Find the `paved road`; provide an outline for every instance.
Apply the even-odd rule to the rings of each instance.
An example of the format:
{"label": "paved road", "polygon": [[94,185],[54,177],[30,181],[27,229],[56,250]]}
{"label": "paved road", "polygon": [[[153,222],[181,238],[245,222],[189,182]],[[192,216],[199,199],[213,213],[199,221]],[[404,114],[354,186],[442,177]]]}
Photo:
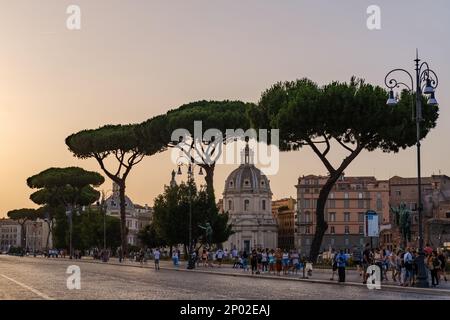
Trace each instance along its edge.
{"label": "paved road", "polygon": [[[383,290],[369,290],[365,287],[278,280],[202,273],[186,271],[164,270],[156,271],[152,269],[122,265],[102,264],[76,260],[49,259],[28,257],[16,257],[0,255],[0,299],[190,299],[353,299],[421,299],[450,299],[449,295],[426,294]],[[66,272],[68,265],[77,264],[81,270],[81,290],[68,290],[66,284],[68,275]]]}

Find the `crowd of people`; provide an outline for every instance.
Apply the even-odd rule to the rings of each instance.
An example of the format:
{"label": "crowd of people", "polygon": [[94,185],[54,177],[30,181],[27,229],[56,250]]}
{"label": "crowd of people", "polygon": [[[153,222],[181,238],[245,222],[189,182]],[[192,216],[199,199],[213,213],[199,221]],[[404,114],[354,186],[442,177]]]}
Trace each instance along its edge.
{"label": "crowd of people", "polygon": [[[418,273],[418,263],[419,251],[413,248],[397,249],[391,251],[386,248],[371,248],[369,244],[366,244],[365,249],[354,247],[351,257],[353,265],[355,265],[364,284],[366,284],[370,276],[373,275],[374,269],[369,267],[373,265],[377,266],[380,271],[380,281],[389,281],[389,274],[392,282],[397,283],[402,286],[415,286]],[[434,249],[427,245],[424,249],[425,260],[424,261],[431,280],[431,285],[434,287],[438,286],[441,279],[448,281],[445,272],[448,258],[444,252],[440,249]],[[349,256],[342,251],[337,252],[333,251],[331,255],[332,275],[330,280],[334,280],[336,273],[340,282],[345,282],[345,269],[349,264]]]}
{"label": "crowd of people", "polygon": [[[413,286],[417,283],[419,251],[413,248],[388,250],[387,248],[373,248],[367,243],[364,248],[354,246],[352,252],[341,250],[337,251],[332,249],[329,256],[332,271],[330,280],[335,280],[335,276],[339,282],[345,282],[346,278],[347,268],[351,266],[356,266],[356,270],[364,284],[373,280],[374,268],[370,266],[377,266],[380,273],[379,281],[391,281],[402,286]],[[216,267],[221,268],[223,263],[231,264],[233,269],[241,269],[245,272],[250,272],[254,274],[295,275],[299,274],[312,276],[313,264],[309,262],[305,255],[300,254],[299,250],[265,249],[258,248],[250,251],[238,251],[235,247],[230,251],[221,248],[215,249],[202,247],[193,253],[193,258],[197,267],[209,268]],[[438,248],[434,249],[428,245],[424,249],[424,260],[432,287],[438,286],[441,281],[447,282],[446,269],[448,262],[448,253]],[[131,261],[135,261],[144,264],[150,259],[154,259],[155,269],[159,271],[159,263],[162,257],[170,257],[166,251],[156,247],[156,249],[141,249],[136,252],[130,252],[128,257]],[[92,249],[86,252],[78,250],[73,250],[73,259],[79,259],[85,255],[107,262],[114,253],[109,250]],[[69,253],[65,250],[52,249],[43,254],[49,258],[65,257]],[[176,247],[171,253],[171,259],[174,266],[179,267],[182,254]],[[122,261],[123,255],[119,248],[115,255]]]}
{"label": "crowd of people", "polygon": [[[194,252],[194,259],[197,267],[209,268],[216,267],[221,268],[223,263],[232,264],[232,268],[237,269],[241,269],[245,272],[252,272],[252,274],[261,274],[263,273],[283,275],[292,274],[297,274],[303,270],[311,276],[312,270],[312,264],[307,262],[305,257],[300,255],[300,253],[296,250],[267,249],[254,249],[250,252],[244,251],[239,251],[235,248],[229,252],[228,249],[213,249],[203,248]],[[179,250],[173,250],[172,257],[173,266],[178,266],[180,260],[181,254]],[[153,255],[161,256],[160,249],[153,249]]]}
{"label": "crowd of people", "polygon": [[[351,253],[341,250],[337,251],[332,249],[330,259],[332,272],[330,280],[335,280],[335,276],[339,282],[345,282],[349,266],[356,266],[356,271],[365,285],[374,269],[369,266],[377,266],[380,271],[380,281],[391,281],[402,286],[414,286],[416,282],[418,273],[417,259],[419,254],[417,250],[410,248],[393,250],[391,251],[385,248],[371,248],[368,243],[364,248],[354,247]],[[241,269],[245,272],[250,272],[254,274],[295,275],[312,276],[313,264],[297,250],[267,249],[254,249],[249,252],[245,251],[239,251],[235,248],[230,251],[226,249],[213,249],[203,248],[194,252],[194,259],[197,267],[209,268],[216,267],[220,268],[225,263],[230,264],[233,269]],[[446,253],[439,249],[434,249],[428,246],[424,248],[426,268],[433,287],[439,286],[440,281],[447,281],[445,270],[448,258]],[[172,253],[172,261],[174,266],[179,266],[181,257],[181,251],[176,249]],[[154,249],[152,253],[155,263],[155,269],[159,269],[159,262],[162,255],[160,249]]]}

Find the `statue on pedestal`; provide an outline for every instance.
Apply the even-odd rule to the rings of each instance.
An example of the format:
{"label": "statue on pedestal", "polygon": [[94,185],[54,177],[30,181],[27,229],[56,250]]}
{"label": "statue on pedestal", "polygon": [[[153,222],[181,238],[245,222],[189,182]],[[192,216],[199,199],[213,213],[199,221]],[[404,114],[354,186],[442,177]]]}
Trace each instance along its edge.
{"label": "statue on pedestal", "polygon": [[211,247],[212,240],[212,236],[213,230],[209,222],[208,221],[205,225],[205,226],[198,225],[200,228],[205,230],[205,237],[204,239],[208,245],[208,247]]}
{"label": "statue on pedestal", "polygon": [[402,237],[404,248],[404,250],[407,246],[407,242],[412,240],[411,239],[411,211],[407,208],[406,204],[402,202],[397,208],[391,207],[390,206],[391,211],[395,214],[395,219],[397,226],[399,226]]}

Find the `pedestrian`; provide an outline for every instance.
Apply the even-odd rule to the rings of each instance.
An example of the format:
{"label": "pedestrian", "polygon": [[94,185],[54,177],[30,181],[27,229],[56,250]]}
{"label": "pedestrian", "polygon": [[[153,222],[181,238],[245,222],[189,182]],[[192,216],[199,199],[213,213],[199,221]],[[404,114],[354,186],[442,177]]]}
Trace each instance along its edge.
{"label": "pedestrian", "polygon": [[239,257],[238,252],[236,248],[237,247],[234,247],[231,253],[232,258],[234,262],[233,267],[234,268],[239,268],[240,263],[239,262]]}
{"label": "pedestrian", "polygon": [[297,251],[295,249],[292,253],[291,257],[292,259],[293,271],[297,276],[299,269],[300,271],[299,255]]}
{"label": "pedestrian", "polygon": [[211,267],[212,269],[213,265],[214,255],[211,249],[210,251],[209,249],[207,259],[208,263],[208,267]]}
{"label": "pedestrian", "polygon": [[262,271],[263,273],[268,271],[268,248],[266,248],[261,254]]}
{"label": "pedestrian", "polygon": [[269,262],[269,274],[273,272],[275,275],[275,258],[274,251],[273,249],[269,252],[268,256]]}
{"label": "pedestrian", "polygon": [[360,278],[363,274],[363,266],[362,261],[363,263],[362,253],[361,249],[354,245],[352,255],[353,262],[356,266],[358,274],[359,272]]}
{"label": "pedestrian", "polygon": [[154,255],[155,270],[160,270],[160,266],[159,261],[160,263],[160,258],[161,254],[159,248],[156,248],[154,251],[153,255]]}
{"label": "pedestrian", "polygon": [[332,275],[330,279],[332,281],[334,281],[334,277],[337,273],[338,268],[337,265],[337,254],[334,249],[332,249],[331,258],[332,271]]}
{"label": "pedestrian", "polygon": [[253,274],[257,272],[258,261],[258,257],[257,252],[254,248],[252,251],[252,253],[250,258],[251,266],[252,274]]}
{"label": "pedestrian", "polygon": [[289,254],[287,250],[285,249],[282,255],[282,259],[283,273],[285,275],[287,275],[289,266]]}
{"label": "pedestrian", "polygon": [[338,274],[339,278],[339,282],[341,283],[345,282],[345,269],[347,262],[347,257],[342,249],[341,249],[339,254],[338,254],[336,259],[337,261]]}
{"label": "pedestrian", "polygon": [[440,270],[441,266],[441,262],[439,259],[436,251],[432,251],[432,254],[428,256],[427,263],[429,269],[431,274],[432,286],[435,287],[439,285],[439,278],[438,274]]}
{"label": "pedestrian", "polygon": [[222,260],[224,256],[224,251],[223,253],[222,249],[218,249],[216,253],[216,258],[218,263],[218,267],[220,268],[222,263]]}
{"label": "pedestrian", "polygon": [[277,248],[275,255],[275,259],[277,275],[279,276],[281,272],[282,268],[282,253],[280,248]]}
{"label": "pedestrian", "polygon": [[412,284],[411,283],[413,280],[413,257],[411,253],[409,248],[407,248],[405,253],[404,254],[403,259],[405,271],[405,275],[403,279],[403,286],[407,286]]}
{"label": "pedestrian", "polygon": [[248,255],[245,249],[242,254],[242,266],[244,270],[244,271],[248,271],[249,270],[248,265]]}
{"label": "pedestrian", "polygon": [[374,256],[375,265],[379,268],[381,277],[380,278],[381,282],[382,281],[384,277],[383,274],[383,258],[382,253],[379,248],[376,248]]}
{"label": "pedestrian", "polygon": [[441,266],[439,272],[439,278],[443,277],[444,281],[447,282],[446,273],[446,265],[447,259],[442,250],[440,249],[438,249],[438,259],[440,260],[441,264]]}
{"label": "pedestrian", "polygon": [[178,265],[178,259],[179,259],[178,255],[178,251],[176,250],[174,250],[172,254],[172,257],[173,265],[177,267]]}
{"label": "pedestrian", "polygon": [[207,251],[206,249],[203,249],[201,258],[202,258],[203,267],[206,267],[207,259],[208,256]]}
{"label": "pedestrian", "polygon": [[366,284],[369,276],[368,272],[368,267],[372,265],[373,263],[373,253],[371,249],[370,248],[370,244],[368,243],[366,243],[365,248],[363,252],[363,267],[364,271],[363,284]]}

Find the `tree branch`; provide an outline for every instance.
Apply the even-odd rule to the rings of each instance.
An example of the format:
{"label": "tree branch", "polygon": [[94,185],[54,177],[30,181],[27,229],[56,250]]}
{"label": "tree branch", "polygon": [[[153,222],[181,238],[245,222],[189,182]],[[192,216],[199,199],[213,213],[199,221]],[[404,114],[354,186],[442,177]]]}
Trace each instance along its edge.
{"label": "tree branch", "polygon": [[117,183],[119,183],[121,179],[118,176],[114,175],[106,169],[106,168],[103,161],[104,157],[103,157],[98,154],[93,155],[99,164],[101,168],[108,177],[112,180]]}
{"label": "tree branch", "polygon": [[330,150],[331,146],[330,145],[329,139],[325,134],[323,135],[327,146],[323,153],[322,153],[324,157],[327,155]]}
{"label": "tree branch", "polygon": [[359,154],[364,148],[364,145],[358,142],[355,150],[352,150],[352,153],[344,159],[339,167],[336,171],[337,172],[342,173],[348,166]]}
{"label": "tree branch", "polygon": [[340,139],[336,138],[334,139],[343,147],[351,153],[353,153],[356,149],[355,150],[353,149],[352,149],[343,143]]}
{"label": "tree branch", "polygon": [[313,142],[309,139],[304,140],[308,143],[308,144],[318,156],[325,166],[331,175],[335,173],[336,170],[334,168],[325,156],[317,147],[314,142]]}
{"label": "tree branch", "polygon": [[119,162],[120,163],[117,171],[115,175],[118,176],[119,176],[121,170],[123,165],[125,164],[123,162],[125,154],[124,152],[120,150],[121,155],[119,158],[118,153],[119,152],[114,151],[113,154],[114,154],[116,158]]}

